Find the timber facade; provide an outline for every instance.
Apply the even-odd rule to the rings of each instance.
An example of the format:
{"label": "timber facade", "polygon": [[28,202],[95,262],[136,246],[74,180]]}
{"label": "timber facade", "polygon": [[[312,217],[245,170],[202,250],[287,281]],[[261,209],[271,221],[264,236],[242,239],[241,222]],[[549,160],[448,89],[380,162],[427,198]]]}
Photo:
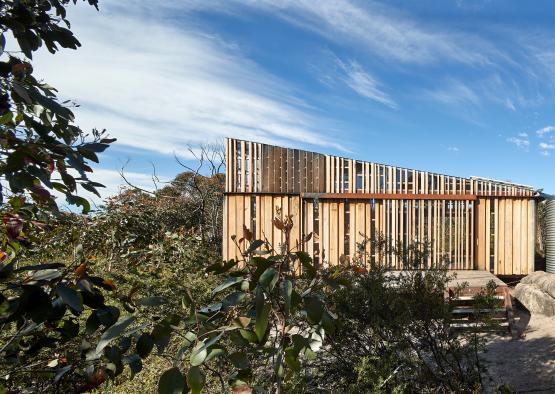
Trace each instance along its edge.
{"label": "timber facade", "polygon": [[255,239],[267,239],[276,249],[283,241],[283,234],[273,224],[274,217],[292,216],[291,244],[311,254],[316,264],[329,265],[348,263],[358,251],[363,251],[363,262],[368,265],[372,263],[386,264],[393,269],[404,269],[402,262],[392,254],[378,255],[376,248],[364,240],[382,236],[392,245],[408,245],[416,241],[429,245],[426,267],[443,266],[456,270],[487,270],[497,275],[526,275],[534,270],[536,213],[534,191],[531,187],[479,178],[465,178],[340,157],[240,140],[226,138],[226,179],[224,205],[223,256],[225,260],[238,257],[240,253],[230,236],[242,237],[244,228],[251,230]]}

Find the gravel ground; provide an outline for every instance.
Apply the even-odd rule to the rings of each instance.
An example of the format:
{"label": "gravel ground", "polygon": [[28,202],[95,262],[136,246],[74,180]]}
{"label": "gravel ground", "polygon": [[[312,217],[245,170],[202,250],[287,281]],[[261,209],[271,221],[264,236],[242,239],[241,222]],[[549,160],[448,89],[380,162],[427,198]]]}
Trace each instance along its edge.
{"label": "gravel ground", "polygon": [[483,356],[488,369],[484,380],[485,392],[494,392],[495,388],[503,383],[519,393],[555,393],[555,317],[548,317],[537,314],[530,315],[523,307],[516,307],[515,316],[518,320],[516,324],[520,333],[520,338],[514,340],[509,336],[493,336],[488,340],[487,351]]}

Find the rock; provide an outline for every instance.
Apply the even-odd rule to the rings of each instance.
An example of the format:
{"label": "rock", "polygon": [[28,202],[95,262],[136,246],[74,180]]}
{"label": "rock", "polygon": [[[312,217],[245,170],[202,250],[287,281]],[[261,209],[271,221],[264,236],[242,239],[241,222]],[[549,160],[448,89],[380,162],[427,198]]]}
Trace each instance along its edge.
{"label": "rock", "polygon": [[551,295],[543,291],[535,284],[530,284],[521,282],[516,287],[512,295],[517,299],[532,313],[536,313],[548,316],[555,316],[555,298],[551,297]]}
{"label": "rock", "polygon": [[536,271],[521,280],[520,283],[528,284],[532,284],[536,285],[539,289],[548,294],[553,298],[555,298],[555,274],[549,273],[542,271]]}

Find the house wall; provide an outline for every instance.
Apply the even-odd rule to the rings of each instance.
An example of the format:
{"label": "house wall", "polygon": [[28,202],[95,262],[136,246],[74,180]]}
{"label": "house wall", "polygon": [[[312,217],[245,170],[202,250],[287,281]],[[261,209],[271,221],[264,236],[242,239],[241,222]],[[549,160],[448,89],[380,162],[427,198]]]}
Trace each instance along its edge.
{"label": "house wall", "polygon": [[534,199],[514,198],[479,198],[477,205],[477,213],[475,222],[476,234],[475,241],[476,247],[475,264],[474,269],[490,270],[496,275],[524,275],[534,271],[535,237],[535,226],[536,208]]}
{"label": "house wall", "polygon": [[[381,255],[369,244],[359,247],[364,239],[382,235],[400,248],[414,241],[429,243],[430,252],[426,260],[426,267],[448,264],[450,269],[472,269],[491,270],[496,274],[524,274],[533,271],[535,224],[535,207],[532,188],[507,183],[457,177],[344,158],[232,139],[226,141],[226,183],[223,254],[225,259],[240,257],[240,251],[237,245],[243,236],[244,228],[254,232],[254,239],[266,239],[278,251],[284,242],[282,232],[273,226],[273,217],[284,218],[290,214],[293,221],[290,244],[293,250],[308,251],[319,265],[347,264],[359,253],[364,264],[382,262],[395,269],[408,268],[392,254]],[[244,250],[249,244],[244,239],[238,246]]]}

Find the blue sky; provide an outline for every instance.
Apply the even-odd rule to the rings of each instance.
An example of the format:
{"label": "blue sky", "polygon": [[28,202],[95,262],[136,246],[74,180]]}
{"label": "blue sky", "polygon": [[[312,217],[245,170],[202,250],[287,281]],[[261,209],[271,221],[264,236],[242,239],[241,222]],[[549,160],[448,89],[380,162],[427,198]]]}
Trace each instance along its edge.
{"label": "blue sky", "polygon": [[517,182],[555,192],[553,172],[555,161],[555,3],[551,1],[522,2],[518,1],[355,1],[176,0],[158,1],[121,0],[100,2],[101,12],[81,4],[68,13],[74,30],[84,46],[76,52],[66,51],[53,56],[43,52],[37,59],[36,71],[65,96],[80,102],[77,120],[84,128],[105,128],[120,141],[103,155],[96,178],[108,186],[105,195],[115,192],[121,182],[117,170],[124,165],[130,179],[142,187],[151,187],[152,164],[160,180],[169,180],[181,170],[173,155],[189,160],[188,146],[221,141],[225,135],[461,176],[474,175]]}

